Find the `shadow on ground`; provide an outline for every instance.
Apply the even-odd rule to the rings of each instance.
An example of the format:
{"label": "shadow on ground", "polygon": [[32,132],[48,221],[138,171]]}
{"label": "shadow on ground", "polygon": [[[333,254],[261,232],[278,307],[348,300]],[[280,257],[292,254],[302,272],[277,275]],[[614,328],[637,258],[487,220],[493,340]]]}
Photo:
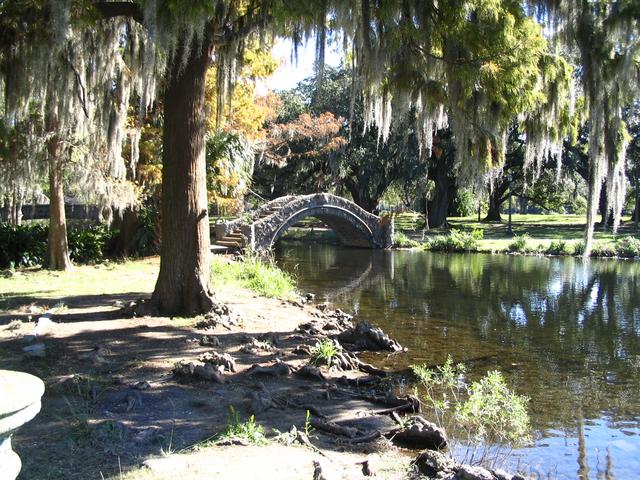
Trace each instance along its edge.
{"label": "shadow on ground", "polygon": [[[21,370],[35,374],[45,381],[46,387],[41,413],[15,435],[14,445],[24,464],[20,479],[63,479],[118,478],[120,472],[139,466],[144,458],[187,448],[221,433],[227,426],[230,406],[236,409],[242,418],[249,418],[255,392],[268,392],[275,406],[256,414],[256,420],[268,430],[286,431],[293,425],[304,428],[307,410],[313,408],[330,417],[351,416],[356,410],[365,410],[372,406],[332,383],[290,377],[248,376],[247,369],[254,363],[267,363],[279,358],[294,364],[305,360],[290,352],[299,343],[313,344],[313,340],[291,331],[265,331],[258,328],[249,332],[220,328],[206,334],[214,336],[219,344],[215,350],[232,354],[238,364],[238,372],[227,376],[224,384],[204,381],[179,382],[172,374],[172,366],[179,360],[192,360],[213,348],[200,345],[199,340],[205,332],[196,330],[193,320],[161,318],[123,318],[112,304],[140,297],[134,293],[123,295],[106,295],[71,297],[62,299],[68,307],[53,317],[57,325],[45,339],[46,358],[24,357],[22,335],[29,332],[33,324],[24,324],[15,330],[0,327],[0,368]],[[276,349],[270,352],[241,353],[238,348],[253,338],[267,339]],[[300,315],[300,322],[308,320],[308,313],[290,307],[281,307],[285,316]],[[4,311],[0,316],[0,322],[6,325],[10,319],[26,320],[27,316]],[[376,449],[375,445],[358,449]],[[43,304],[35,295],[33,301]]]}

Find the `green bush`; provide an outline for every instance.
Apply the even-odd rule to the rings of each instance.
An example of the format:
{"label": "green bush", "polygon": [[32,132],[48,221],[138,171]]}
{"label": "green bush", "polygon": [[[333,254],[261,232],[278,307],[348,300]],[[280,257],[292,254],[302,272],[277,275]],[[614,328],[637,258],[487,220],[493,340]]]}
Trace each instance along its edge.
{"label": "green bush", "polygon": [[457,416],[470,435],[470,439],[485,444],[507,444],[520,445],[529,440],[530,428],[529,417],[527,411],[528,398],[514,393],[508,388],[502,375],[499,371],[490,371],[479,382],[473,382],[470,388],[470,394],[467,400],[459,405]]}
{"label": "green bush", "polygon": [[436,424],[445,429],[454,428],[460,429],[472,460],[492,467],[501,459],[501,449],[507,446],[518,446],[530,441],[531,427],[527,410],[528,398],[512,392],[507,386],[501,373],[497,371],[488,372],[482,379],[469,385],[464,381],[465,367],[461,364],[454,364],[450,356],[442,366],[432,369],[422,365],[415,365],[411,368],[423,387],[422,401],[434,412]]}
{"label": "green bush", "polygon": [[606,244],[594,243],[592,248],[591,255],[593,257],[606,257],[608,258],[616,256],[616,250],[610,246]]}
{"label": "green bush", "polygon": [[82,228],[70,228],[68,231],[68,237],[69,253],[72,261],[80,263],[94,263],[103,259],[106,252],[113,237],[113,231],[108,229],[105,225],[100,224]]}
{"label": "green bush", "polygon": [[449,235],[439,235],[430,240],[426,246],[426,248],[432,251],[460,252],[478,251],[479,242],[483,237],[484,233],[482,229],[474,229],[472,232],[468,232],[452,229]]}
{"label": "green bush", "polygon": [[[0,226],[0,268],[17,267],[25,267],[39,265],[45,265],[47,261],[48,225],[40,223],[26,223],[15,227],[3,222]],[[114,232],[103,225],[92,225],[87,227],[69,228],[68,233],[68,243],[69,253],[72,261],[80,263],[88,263],[100,261],[104,256],[112,240]]]}
{"label": "green bush", "polygon": [[530,238],[528,234],[521,234],[523,235],[518,235],[514,237],[513,241],[508,245],[508,251],[513,252],[524,253],[530,251],[530,248],[527,243]]}
{"label": "green bush", "polygon": [[413,248],[421,246],[419,242],[410,238],[405,234],[396,230],[393,237],[393,243],[394,247],[403,248]]}
{"label": "green bush", "polygon": [[47,245],[48,227],[42,224],[38,223],[25,224],[14,227],[7,223],[0,223],[0,268],[7,268],[11,266],[18,267],[25,267],[44,264],[47,256]]}
{"label": "green bush", "polygon": [[553,240],[549,246],[544,252],[551,255],[571,255],[571,247],[566,241],[562,240]]}
{"label": "green bush", "polygon": [[632,258],[640,256],[640,239],[632,237],[626,237],[616,242],[615,249],[617,256],[621,257]]}

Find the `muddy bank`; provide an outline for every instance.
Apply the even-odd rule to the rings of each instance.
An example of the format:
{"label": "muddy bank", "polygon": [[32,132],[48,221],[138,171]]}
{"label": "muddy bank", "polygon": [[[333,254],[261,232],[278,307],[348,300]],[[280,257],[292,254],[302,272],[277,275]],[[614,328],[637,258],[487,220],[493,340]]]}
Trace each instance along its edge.
{"label": "muddy bank", "polygon": [[[23,461],[22,479],[48,479],[125,478],[200,478],[207,465],[213,478],[365,478],[375,473],[379,478],[407,478],[418,473],[411,463],[416,453],[405,448],[438,448],[446,445],[446,434],[425,420],[406,421],[405,415],[418,414],[421,404],[413,397],[398,398],[391,394],[399,378],[360,360],[358,351],[373,350],[375,356],[404,354],[401,346],[380,330],[365,324],[355,324],[349,315],[324,306],[265,299],[243,290],[222,288],[218,293],[219,307],[210,315],[194,319],[155,317],[127,318],[135,309],[135,298],[126,295],[108,296],[98,299],[68,298],[64,307],[45,312],[51,305],[37,302],[0,316],[0,368],[23,370],[40,376],[47,385],[41,413],[15,435],[14,444]],[[231,421],[245,422],[253,416],[255,424],[263,427],[269,441],[266,446],[254,447],[244,437],[219,439]],[[459,467],[436,473],[422,469],[425,475],[460,479]]]}

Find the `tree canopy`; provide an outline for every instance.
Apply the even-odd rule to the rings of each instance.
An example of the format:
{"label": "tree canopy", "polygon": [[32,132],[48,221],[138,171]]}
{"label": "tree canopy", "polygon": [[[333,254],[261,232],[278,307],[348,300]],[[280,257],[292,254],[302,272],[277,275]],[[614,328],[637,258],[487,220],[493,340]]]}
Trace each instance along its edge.
{"label": "tree canopy", "polygon": [[0,57],[7,122],[15,122],[34,96],[39,97],[43,115],[63,148],[79,139],[96,138],[87,151],[101,151],[116,178],[119,153],[127,101],[137,95],[143,112],[161,91],[165,116],[163,140],[163,237],[161,270],[153,301],[164,311],[191,313],[208,309],[212,302],[208,276],[208,232],[204,146],[206,127],[205,94],[207,70],[213,61],[217,67],[217,115],[222,115],[241,65],[246,46],[278,35],[293,38],[294,50],[306,39],[315,38],[319,82],[323,78],[325,45],[330,41],[343,41],[355,73],[351,91],[364,94],[364,126],[376,126],[382,143],[388,139],[393,119],[414,110],[418,116],[420,148],[430,152],[435,132],[448,125],[452,130],[458,178],[479,190],[498,174],[504,162],[508,127],[518,117],[527,138],[527,166],[559,154],[562,140],[571,127],[571,69],[566,59],[575,51],[588,111],[591,164],[589,238],[593,223],[593,211],[604,177],[617,213],[624,180],[624,148],[627,138],[620,111],[637,84],[639,37],[637,1],[592,2],[587,0],[540,0],[528,5],[510,0],[455,0],[444,2],[417,0],[324,0],[320,2],[290,2],[282,0],[143,0],[130,2],[78,0],[0,2]]}

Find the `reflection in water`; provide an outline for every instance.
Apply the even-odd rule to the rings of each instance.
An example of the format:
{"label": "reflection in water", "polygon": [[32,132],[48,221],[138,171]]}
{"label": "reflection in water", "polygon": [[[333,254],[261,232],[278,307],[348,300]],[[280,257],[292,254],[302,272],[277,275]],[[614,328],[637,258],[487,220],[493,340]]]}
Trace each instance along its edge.
{"label": "reflection in water", "polygon": [[577,469],[576,412],[582,409],[586,418],[585,430],[592,472],[597,472],[597,448],[600,453],[600,468],[604,468],[604,455],[608,446],[611,450],[616,478],[640,478],[640,284],[640,261],[583,261],[576,259],[497,255],[449,255],[423,252],[354,250],[324,245],[294,245],[280,244],[277,254],[280,265],[296,275],[303,290],[316,293],[319,301],[329,301],[382,327],[409,349],[408,354],[374,358],[376,362],[398,370],[414,363],[441,364],[450,353],[456,362],[466,362],[471,381],[494,369],[500,369],[517,392],[530,396],[530,415],[540,438],[535,447],[519,450],[520,459],[536,471],[552,474],[554,478],[575,478]]}

